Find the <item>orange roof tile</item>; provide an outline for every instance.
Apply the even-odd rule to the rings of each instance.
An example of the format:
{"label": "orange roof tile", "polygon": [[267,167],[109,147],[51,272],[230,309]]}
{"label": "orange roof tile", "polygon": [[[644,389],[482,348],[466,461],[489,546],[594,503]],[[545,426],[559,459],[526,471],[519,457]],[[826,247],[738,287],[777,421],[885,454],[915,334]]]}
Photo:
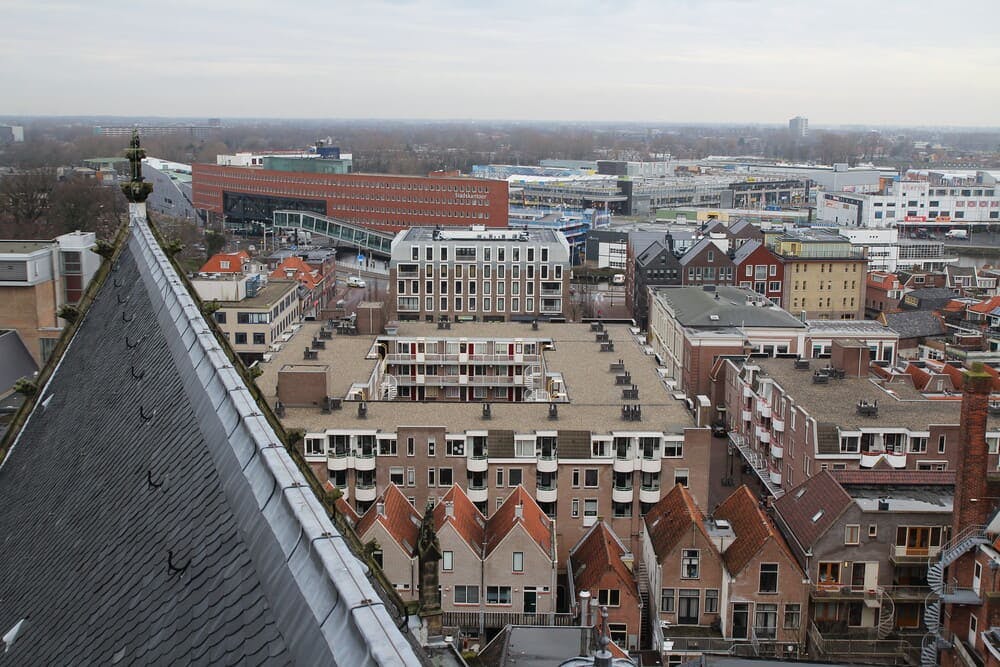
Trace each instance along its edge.
{"label": "orange roof tile", "polygon": [[[406,553],[414,554],[422,516],[409,502],[395,484],[390,484],[383,493],[381,498],[358,520],[355,529],[359,537],[364,536],[375,522],[381,523],[386,530],[400,545]],[[383,511],[379,512],[381,504]]]}
{"label": "orange roof tile", "polygon": [[[454,484],[434,509],[434,518],[435,530],[439,532],[446,523],[451,523],[455,529],[476,553],[482,553],[486,522],[483,516],[468,497],[462,488]],[[451,515],[448,514],[448,502],[451,506]]]}
{"label": "orange roof tile", "polygon": [[636,584],[632,573],[622,560],[622,556],[628,553],[620,541],[607,524],[603,520],[593,526],[575,547],[569,552],[569,570],[572,575],[574,590],[594,590],[598,585],[603,575],[610,570],[615,573],[623,584],[622,588],[633,593],[636,593]]}
{"label": "orange roof tile", "polygon": [[991,312],[995,308],[1000,307],[1000,296],[995,296],[968,307],[968,310],[979,313],[983,313],[983,314]]}
{"label": "orange roof tile", "polygon": [[[243,269],[243,264],[250,261],[251,257],[246,251],[240,250],[240,251],[229,253],[218,253],[212,256],[199,270],[200,273],[242,273]],[[223,262],[229,262],[226,268],[221,267]]]}
{"label": "orange roof tile", "polygon": [[345,517],[351,525],[356,525],[360,517],[355,510],[343,497],[340,497],[335,500],[334,504],[338,512],[345,516]]}
{"label": "orange roof tile", "polygon": [[943,311],[950,312],[959,312],[965,309],[966,305],[963,301],[951,300],[942,308]]}
{"label": "orange roof tile", "polygon": [[695,504],[688,490],[679,483],[665,495],[646,514],[644,519],[654,550],[658,556],[662,557],[669,553],[694,523],[709,541],[710,539],[704,527],[702,514]]}
{"label": "orange roof tile", "polygon": [[[551,554],[554,550],[551,521],[534,499],[520,484],[506,499],[502,505],[487,521],[483,555],[488,556],[502,541],[516,525],[520,524],[546,554]],[[521,507],[521,516],[517,515],[516,507]]]}
{"label": "orange roof tile", "polygon": [[286,279],[293,279],[301,283],[309,289],[314,289],[320,281],[322,277],[320,272],[309,265],[299,257],[295,256],[291,256],[284,259],[269,275],[270,278],[275,280]]}

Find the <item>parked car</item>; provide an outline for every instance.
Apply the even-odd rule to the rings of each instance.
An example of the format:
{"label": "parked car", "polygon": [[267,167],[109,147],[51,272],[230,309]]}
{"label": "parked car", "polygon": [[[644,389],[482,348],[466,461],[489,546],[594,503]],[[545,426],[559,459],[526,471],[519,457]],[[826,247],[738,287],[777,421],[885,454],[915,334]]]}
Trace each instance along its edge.
{"label": "parked car", "polygon": [[350,276],[347,280],[347,285],[351,287],[366,288],[366,282],[359,277],[355,276]]}

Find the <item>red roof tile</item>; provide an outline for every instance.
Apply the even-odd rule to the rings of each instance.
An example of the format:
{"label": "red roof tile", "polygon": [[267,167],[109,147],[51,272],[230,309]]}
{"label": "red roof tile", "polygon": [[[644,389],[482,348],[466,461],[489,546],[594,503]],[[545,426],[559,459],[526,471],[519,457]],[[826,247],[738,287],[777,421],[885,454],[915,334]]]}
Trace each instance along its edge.
{"label": "red roof tile", "polygon": [[356,525],[360,517],[355,510],[343,497],[338,497],[334,503],[335,506],[340,513],[345,516],[345,517],[351,525]]}
{"label": "red roof tile", "polygon": [[[547,555],[554,552],[551,520],[541,509],[532,496],[520,484],[506,499],[502,505],[487,521],[484,548],[484,556],[488,556],[502,541],[516,525],[520,524]],[[522,509],[519,517],[516,509],[519,505]]]}
{"label": "red roof tile", "polygon": [[[416,545],[422,516],[409,502],[395,484],[390,484],[383,493],[381,498],[358,520],[355,529],[359,537],[363,537],[375,522],[379,522],[386,530],[400,545],[406,553],[413,554]],[[383,507],[383,512],[378,512],[380,503]]]}
{"label": "red roof tile", "polygon": [[622,560],[622,556],[628,553],[620,541],[607,524],[602,521],[593,526],[575,547],[569,553],[569,570],[573,578],[573,587],[576,591],[595,590],[604,574],[610,571],[614,572],[622,583],[622,588],[636,595],[636,584],[632,573]]}
{"label": "red roof tile", "polygon": [[274,280],[293,279],[299,282],[309,289],[313,290],[320,281],[322,277],[320,272],[309,265],[299,257],[295,256],[285,258],[270,274],[269,277]]}
{"label": "red roof tile", "polygon": [[968,310],[979,313],[985,314],[1000,306],[1000,296],[995,296],[968,307]]}
{"label": "red roof tile", "polygon": [[950,312],[959,312],[965,309],[966,303],[961,301],[955,300],[950,300],[942,309],[943,311]]}
{"label": "red roof tile", "polygon": [[828,470],[822,470],[792,489],[775,501],[773,507],[801,546],[808,550],[852,503],[852,499]]}
{"label": "red roof tile", "polygon": [[779,535],[747,486],[743,485],[718,506],[713,517],[728,520],[736,535],[735,541],[726,548],[722,556],[730,574],[736,575],[743,571],[746,567],[768,542],[772,541],[787,553],[790,560],[794,559],[783,538]]}
{"label": "red roof tile", "polygon": [[[468,497],[462,488],[454,484],[434,509],[434,518],[435,530],[439,532],[446,523],[452,524],[455,529],[476,553],[481,553],[484,540],[486,522],[483,516]],[[450,502],[451,512],[450,516],[448,510]]]}
{"label": "red roof tile", "polygon": [[955,483],[956,475],[955,471],[905,470],[892,469],[894,470],[837,470],[830,472],[841,485],[951,485]]}
{"label": "red roof tile", "polygon": [[710,542],[710,539],[702,523],[703,518],[688,490],[679,483],[665,495],[646,514],[644,518],[647,531],[656,554],[661,558],[669,553],[694,523]]}
{"label": "red roof tile", "polygon": [[[243,269],[243,264],[251,260],[250,255],[245,251],[241,250],[233,253],[218,253],[214,255],[200,268],[199,272],[204,273],[242,273]],[[221,267],[223,262],[229,262],[226,268]]]}

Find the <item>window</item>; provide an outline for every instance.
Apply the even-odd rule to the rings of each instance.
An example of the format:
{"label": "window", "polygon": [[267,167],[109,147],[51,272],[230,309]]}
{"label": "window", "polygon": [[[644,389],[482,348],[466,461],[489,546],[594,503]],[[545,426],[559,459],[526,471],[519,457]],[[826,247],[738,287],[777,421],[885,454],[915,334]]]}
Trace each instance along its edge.
{"label": "window", "polygon": [[415,467],[407,467],[407,486],[411,487],[415,486]]}
{"label": "window", "polygon": [[675,593],[675,589],[671,588],[661,589],[660,608],[660,612],[665,612],[670,613],[674,611]]}
{"label": "window", "polygon": [[683,440],[666,440],[663,444],[663,457],[668,458],[679,458],[683,456]]}
{"label": "window", "polygon": [[574,498],[571,502],[571,518],[578,518],[580,511],[580,506],[579,499]]}
{"label": "window", "polygon": [[784,614],[783,627],[787,629],[799,629],[801,622],[801,605],[797,603],[786,603],[784,606]]}
{"label": "window", "polygon": [[479,604],[479,586],[457,585],[454,590],[454,604]]}
{"label": "window", "polygon": [[574,488],[579,488],[580,484],[580,473],[579,469],[572,469],[571,486]]}
{"label": "window", "polygon": [[266,344],[266,339],[264,333],[253,333],[253,345],[262,345]]}
{"label": "window", "polygon": [[245,345],[247,342],[247,334],[244,332],[237,332],[235,335],[235,343],[239,345]]}
{"label": "window", "polygon": [[512,557],[512,571],[517,573],[524,572],[524,552],[513,552]]}
{"label": "window", "polygon": [[431,457],[436,456],[436,443],[434,439],[428,437],[427,444],[427,455]]}
{"label": "window", "polygon": [[447,571],[452,571],[454,563],[453,560],[454,555],[452,551],[443,551],[441,563],[442,563],[442,570]]}
{"label": "window", "polygon": [[700,558],[699,551],[695,549],[683,549],[682,554],[681,577],[687,579],[695,579],[699,578],[700,564]]}
{"label": "window", "polygon": [[413,437],[407,437],[407,456],[415,456],[415,441]]}
{"label": "window", "polygon": [[946,435],[940,434],[938,441],[938,453],[941,454],[945,453],[946,447]]}
{"label": "window", "polygon": [[215,311],[214,315],[216,322],[222,324],[226,324],[227,321],[226,316],[226,312],[222,311]]}
{"label": "window", "polygon": [[778,604],[757,604],[755,616],[755,630],[758,637],[764,639],[774,639],[776,635]]}
{"label": "window", "polygon": [[686,488],[688,487],[689,475],[689,469],[675,469],[674,474],[674,485],[680,484]]}
{"label": "window", "polygon": [[446,456],[465,456],[465,441],[460,439],[448,439],[446,442]]}
{"label": "window", "polygon": [[620,647],[627,647],[628,641],[627,624],[621,623],[609,623],[608,628],[611,641]]}
{"label": "window", "polygon": [[778,593],[778,564],[774,563],[762,563],[760,567],[759,582],[759,592],[764,593]]}
{"label": "window", "polygon": [[910,453],[926,453],[927,449],[928,439],[927,437],[912,437],[911,435],[909,442],[909,449]]}
{"label": "window", "polygon": [[877,524],[869,524],[868,529],[868,537],[874,540],[877,536]]}
{"label": "window", "polygon": [[598,488],[598,469],[585,469],[584,474],[584,486],[587,488]]}
{"label": "window", "polygon": [[324,438],[306,438],[306,455],[315,455],[322,456],[324,453]]}
{"label": "window", "polygon": [[832,562],[820,562],[818,565],[818,580],[821,585],[835,585],[840,583],[840,561],[834,561]]}
{"label": "window", "polygon": [[518,486],[522,484],[523,475],[523,471],[518,468],[513,468],[508,471],[508,486],[513,487]]}
{"label": "window", "polygon": [[451,487],[453,484],[453,472],[452,468],[440,468],[438,474],[438,484],[442,487]]}
{"label": "window", "polygon": [[705,589],[705,613],[719,613],[719,589]]}
{"label": "window", "polygon": [[496,484],[497,488],[504,487],[504,469],[499,467],[496,471]]}
{"label": "window", "polygon": [[852,524],[845,526],[845,545],[858,545],[860,541],[860,525]]}
{"label": "window", "polygon": [[598,499],[584,499],[584,517],[596,517],[598,513]]}
{"label": "window", "polygon": [[678,624],[689,625],[698,625],[700,621],[699,607],[700,605],[700,591],[697,589],[680,589],[678,602],[677,619]]}
{"label": "window", "polygon": [[617,589],[599,589],[598,596],[599,605],[602,606],[616,607],[620,606],[620,591]]}
{"label": "window", "polygon": [[427,471],[427,484],[430,488],[436,486],[436,468],[431,467]]}
{"label": "window", "polygon": [[511,605],[511,586],[488,586],[486,592],[486,603],[494,605]]}
{"label": "window", "polygon": [[403,479],[404,471],[402,467],[392,467],[389,469],[390,483],[391,483],[401,487],[404,484]]}

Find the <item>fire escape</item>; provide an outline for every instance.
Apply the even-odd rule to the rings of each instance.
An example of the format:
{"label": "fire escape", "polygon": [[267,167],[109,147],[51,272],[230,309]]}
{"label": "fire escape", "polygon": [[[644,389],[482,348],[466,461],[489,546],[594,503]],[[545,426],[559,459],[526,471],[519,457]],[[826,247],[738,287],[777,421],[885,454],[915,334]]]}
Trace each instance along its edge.
{"label": "fire escape", "polygon": [[932,591],[925,600],[924,620],[929,632],[922,641],[921,652],[921,666],[926,667],[933,667],[938,664],[938,650],[951,647],[951,642],[941,633],[941,604],[979,604],[978,594],[971,589],[959,589],[954,583],[945,585],[944,580],[944,570],[970,550],[989,542],[986,532],[986,527],[982,525],[974,525],[966,528],[944,545],[939,554],[939,559],[928,566],[927,580]]}

